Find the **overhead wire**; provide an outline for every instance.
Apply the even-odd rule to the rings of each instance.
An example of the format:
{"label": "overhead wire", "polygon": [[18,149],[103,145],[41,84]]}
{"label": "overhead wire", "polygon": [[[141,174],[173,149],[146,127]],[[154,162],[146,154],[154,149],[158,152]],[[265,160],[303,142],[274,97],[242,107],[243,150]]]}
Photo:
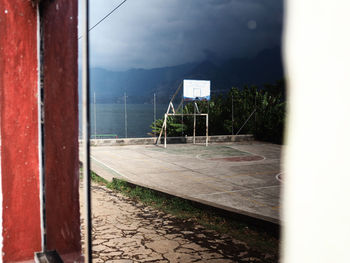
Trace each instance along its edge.
{"label": "overhead wire", "polygon": [[[93,26],[88,30],[90,32],[92,30],[101,23],[108,17],[124,4],[127,0],[123,0],[122,2],[108,13]],[[78,39],[81,39],[82,38],[82,34],[81,37],[80,35]]]}

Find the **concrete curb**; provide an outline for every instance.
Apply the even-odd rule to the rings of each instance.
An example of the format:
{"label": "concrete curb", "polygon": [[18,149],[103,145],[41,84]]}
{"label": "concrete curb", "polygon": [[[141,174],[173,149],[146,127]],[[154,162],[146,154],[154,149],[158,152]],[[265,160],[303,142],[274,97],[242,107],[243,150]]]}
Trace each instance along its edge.
{"label": "concrete curb", "polygon": [[[148,145],[155,144],[157,139],[156,137],[147,137],[143,138],[132,138],[110,139],[91,139],[90,142],[91,146],[112,146],[135,145]],[[216,143],[221,142],[234,142],[253,141],[254,139],[253,135],[247,134],[249,135],[221,135],[209,136],[209,143],[214,142]],[[193,137],[187,136],[189,137],[167,137],[167,144],[182,143],[193,143]],[[206,136],[196,136],[196,143],[205,143]],[[165,143],[164,142],[164,138],[161,138],[161,144]],[[79,144],[83,143],[79,139]]]}
{"label": "concrete curb", "polygon": [[96,167],[91,170],[99,176],[105,179],[110,183],[114,178],[117,179],[123,180],[132,185],[150,189],[157,192],[170,196],[176,197],[193,202],[195,205],[200,206],[205,209],[205,208],[214,210],[218,213],[235,219],[239,221],[254,225],[254,226],[262,228],[276,236],[278,239],[280,236],[280,229],[283,223],[279,220],[261,215],[222,205],[212,202],[195,198],[170,191],[131,180],[125,178],[119,175],[115,175],[112,179],[110,176],[106,177],[102,167],[102,169],[96,169]]}
{"label": "concrete curb", "polygon": [[[245,221],[249,221],[248,218],[257,225],[262,225],[266,224],[277,227],[281,226],[281,221],[274,218],[246,211],[239,209],[237,209],[223,205],[208,201],[192,197],[187,195],[176,193],[172,191],[145,184],[131,180],[129,180],[121,176],[115,176],[114,178],[118,179],[123,180],[133,185],[138,186],[156,191],[165,194],[187,200],[206,206],[232,213],[246,219]],[[94,171],[97,175],[101,176],[99,173]]]}
{"label": "concrete curb", "polygon": [[214,208],[231,213],[236,217],[241,217],[245,221],[249,221],[256,225],[263,226],[270,229],[274,229],[274,233],[282,224],[281,220],[266,216],[234,208],[208,201],[200,199],[183,194],[173,192],[173,191],[142,183],[126,178],[119,174],[115,174],[111,175],[111,171],[107,171],[105,167],[101,167],[92,161],[91,170],[99,176],[110,182],[115,178],[123,180],[131,184],[146,188],[172,196],[175,196],[184,199],[206,206]]}

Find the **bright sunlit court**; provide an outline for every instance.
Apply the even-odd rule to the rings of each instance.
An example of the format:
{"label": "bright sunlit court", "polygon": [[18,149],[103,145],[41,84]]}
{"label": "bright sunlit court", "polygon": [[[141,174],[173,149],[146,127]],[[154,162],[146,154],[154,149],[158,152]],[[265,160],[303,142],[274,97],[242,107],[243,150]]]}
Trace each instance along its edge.
{"label": "bright sunlit court", "polygon": [[168,144],[166,149],[161,145],[97,146],[91,149],[92,170],[106,179],[111,181],[113,177],[129,181],[129,182],[202,203],[279,224],[281,176],[281,168],[280,163],[281,145],[252,141],[250,142],[239,142],[210,144],[206,147],[200,144]]}

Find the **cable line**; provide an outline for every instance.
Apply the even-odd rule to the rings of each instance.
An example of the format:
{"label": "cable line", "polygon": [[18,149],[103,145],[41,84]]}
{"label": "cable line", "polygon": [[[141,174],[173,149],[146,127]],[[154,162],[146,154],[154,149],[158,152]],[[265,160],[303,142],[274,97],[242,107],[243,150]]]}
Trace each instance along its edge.
{"label": "cable line", "polygon": [[[93,26],[88,30],[90,31],[100,24],[103,21],[114,12],[124,4],[127,0],[122,1],[118,6],[117,6],[106,15]],[[77,39],[81,39],[83,37],[81,36]]]}

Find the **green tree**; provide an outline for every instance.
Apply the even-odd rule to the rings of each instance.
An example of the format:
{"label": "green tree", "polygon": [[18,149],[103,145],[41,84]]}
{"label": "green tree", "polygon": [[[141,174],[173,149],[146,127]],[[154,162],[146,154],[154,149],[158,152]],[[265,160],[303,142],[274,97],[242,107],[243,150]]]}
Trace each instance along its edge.
{"label": "green tree", "polygon": [[[209,135],[220,135],[231,134],[233,129],[235,135],[240,129],[240,134],[253,134],[256,139],[278,143],[282,143],[285,118],[285,107],[286,109],[284,81],[280,81],[275,84],[267,84],[260,88],[256,86],[244,86],[242,89],[234,87],[226,94],[222,95],[213,96],[209,102],[205,101],[198,101],[197,103],[199,108],[202,112],[209,113]],[[169,136],[181,136],[182,134],[192,136],[193,132],[193,116],[183,116],[183,121],[179,117],[169,116],[167,123],[167,131]],[[197,117],[196,128],[196,135],[205,135],[205,117]],[[159,134],[164,120],[160,119],[151,125],[152,133]],[[183,109],[183,114],[194,113],[194,103],[187,103]]]}
{"label": "green tree", "polygon": [[[167,135],[170,136],[181,136],[183,132],[186,132],[187,130],[187,126],[184,124],[178,122],[179,120],[179,118],[174,116],[168,116],[167,121]],[[163,125],[164,119],[163,117],[162,119],[158,119],[154,122],[153,122],[151,126],[150,126],[152,130],[152,134],[156,136],[159,136],[161,130]]]}

